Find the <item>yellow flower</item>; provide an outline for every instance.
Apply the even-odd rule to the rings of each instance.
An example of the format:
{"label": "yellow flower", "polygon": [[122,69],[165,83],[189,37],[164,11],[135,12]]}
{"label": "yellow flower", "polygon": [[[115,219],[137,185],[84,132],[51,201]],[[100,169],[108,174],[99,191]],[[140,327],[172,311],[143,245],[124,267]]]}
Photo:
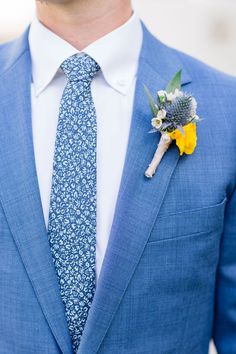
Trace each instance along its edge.
{"label": "yellow flower", "polygon": [[189,154],[193,153],[197,144],[196,125],[195,123],[190,123],[183,127],[183,128],[185,135],[184,135],[177,129],[170,133],[168,133],[172,140],[176,140],[176,144],[179,148],[180,152],[180,155],[183,155],[183,153]]}

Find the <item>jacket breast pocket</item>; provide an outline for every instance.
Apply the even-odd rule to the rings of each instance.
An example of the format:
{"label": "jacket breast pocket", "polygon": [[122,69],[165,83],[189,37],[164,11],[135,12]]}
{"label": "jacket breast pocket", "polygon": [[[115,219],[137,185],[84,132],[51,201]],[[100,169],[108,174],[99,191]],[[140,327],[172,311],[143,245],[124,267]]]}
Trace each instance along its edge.
{"label": "jacket breast pocket", "polygon": [[196,236],[203,233],[210,233],[214,231],[219,230],[223,227],[225,206],[227,199],[226,197],[221,203],[213,205],[199,209],[194,209],[181,212],[174,214],[167,214],[159,216],[156,220],[149,239],[147,243],[158,242],[164,240],[169,240],[179,238],[179,237]]}

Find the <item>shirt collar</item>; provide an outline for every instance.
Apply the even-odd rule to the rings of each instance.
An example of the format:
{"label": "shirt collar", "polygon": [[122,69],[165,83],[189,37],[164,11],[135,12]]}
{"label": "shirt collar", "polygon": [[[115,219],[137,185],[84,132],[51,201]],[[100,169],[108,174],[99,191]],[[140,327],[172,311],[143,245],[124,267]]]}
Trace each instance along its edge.
{"label": "shirt collar", "polygon": [[29,42],[32,61],[32,77],[36,95],[39,95],[49,84],[53,79],[57,73],[60,73],[60,66],[64,60],[76,53],[85,53],[89,55],[98,63],[101,68],[102,73],[106,81],[112,88],[125,95],[128,91],[136,75],[138,66],[138,61],[141,48],[143,35],[141,23],[135,13],[126,23],[89,45],[81,52],[41,24],[36,17],[31,23],[29,35]]}

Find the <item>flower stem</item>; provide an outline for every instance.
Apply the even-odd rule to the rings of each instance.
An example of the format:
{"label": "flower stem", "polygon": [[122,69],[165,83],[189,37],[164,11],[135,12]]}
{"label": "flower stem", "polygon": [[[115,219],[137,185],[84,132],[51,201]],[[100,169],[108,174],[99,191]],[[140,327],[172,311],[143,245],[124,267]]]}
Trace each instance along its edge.
{"label": "flower stem", "polygon": [[172,141],[172,140],[168,134],[166,133],[162,133],[160,140],[157,147],[156,151],[152,160],[149,166],[145,172],[145,176],[148,178],[152,178],[156,171],[156,170],[160,163],[164,155],[168,149]]}

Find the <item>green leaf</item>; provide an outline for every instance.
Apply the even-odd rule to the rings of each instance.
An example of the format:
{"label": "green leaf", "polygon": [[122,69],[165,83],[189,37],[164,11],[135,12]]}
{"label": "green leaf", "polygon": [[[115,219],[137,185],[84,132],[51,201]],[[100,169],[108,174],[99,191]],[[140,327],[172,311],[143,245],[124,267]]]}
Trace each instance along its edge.
{"label": "green leaf", "polygon": [[177,72],[173,78],[169,83],[170,84],[168,84],[166,89],[167,93],[174,93],[176,89],[179,89],[180,91],[181,85],[181,80],[182,74],[182,70],[181,70]]}
{"label": "green leaf", "polygon": [[149,90],[146,85],[144,85],[144,89],[148,99],[149,103],[153,116],[154,117],[156,117],[158,112],[158,108],[157,108],[154,100]]}

